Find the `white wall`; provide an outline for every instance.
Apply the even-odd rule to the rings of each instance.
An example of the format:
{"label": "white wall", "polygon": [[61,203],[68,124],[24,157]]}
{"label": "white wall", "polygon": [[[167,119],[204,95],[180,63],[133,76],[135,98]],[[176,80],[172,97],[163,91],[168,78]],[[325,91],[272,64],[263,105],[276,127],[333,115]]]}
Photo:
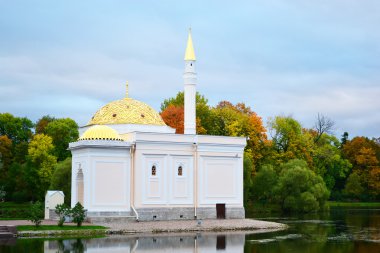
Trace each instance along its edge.
{"label": "white wall", "polygon": [[[194,195],[196,191],[199,207],[214,207],[216,203],[224,203],[228,206],[243,207],[243,152],[246,141],[242,138],[177,135],[138,134],[134,137],[136,142],[135,165],[135,208],[168,207],[190,207],[194,206]],[[151,176],[152,165],[156,166],[156,176]],[[178,176],[178,166],[183,167],[183,176]],[[196,180],[194,180],[194,172],[196,172]],[[198,185],[195,192],[195,185]]]}
{"label": "white wall", "polygon": [[72,150],[73,157],[72,164],[72,206],[76,205],[77,199],[76,179],[78,170],[80,163],[83,172],[84,182],[84,208],[90,212],[105,211],[112,211],[116,212],[123,211],[127,212],[130,211],[130,154],[129,148],[95,147],[97,148],[85,148]]}

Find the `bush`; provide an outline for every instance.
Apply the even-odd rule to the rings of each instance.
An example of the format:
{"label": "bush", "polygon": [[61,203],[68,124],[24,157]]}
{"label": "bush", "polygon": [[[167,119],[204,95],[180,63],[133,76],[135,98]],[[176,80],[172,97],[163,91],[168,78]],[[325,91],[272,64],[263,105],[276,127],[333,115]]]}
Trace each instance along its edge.
{"label": "bush", "polygon": [[69,207],[65,204],[58,204],[55,208],[55,212],[58,216],[59,218],[58,222],[58,226],[63,226],[63,224],[65,220],[65,216],[66,216],[70,215],[71,211]]}
{"label": "bush", "polygon": [[82,205],[78,202],[75,206],[71,211],[71,215],[73,219],[73,222],[77,223],[78,228],[79,227],[81,226],[83,221],[84,221],[86,216],[85,211]]}
{"label": "bush", "polygon": [[278,179],[278,183],[275,187],[274,194],[276,202],[281,205],[283,211],[309,212],[316,211],[326,208],[326,202],[328,199],[330,193],[326,187],[322,178],[309,169],[306,162],[301,160],[292,160],[281,166],[281,174]]}
{"label": "bush", "polygon": [[43,219],[43,207],[41,203],[41,202],[38,201],[31,205],[31,206],[28,220],[32,221],[35,225],[37,227],[40,225]]}

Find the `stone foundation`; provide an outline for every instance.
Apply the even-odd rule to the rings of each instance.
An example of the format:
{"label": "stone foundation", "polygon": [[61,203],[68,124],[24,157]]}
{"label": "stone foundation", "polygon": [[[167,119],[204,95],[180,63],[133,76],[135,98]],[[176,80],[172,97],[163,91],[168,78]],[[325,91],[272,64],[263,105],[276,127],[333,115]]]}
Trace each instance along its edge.
{"label": "stone foundation", "polygon": [[[195,219],[194,214],[194,207],[177,207],[173,208],[138,208],[137,210],[139,217],[140,221],[167,220],[190,220]],[[132,212],[87,212],[87,216],[88,220],[93,222],[98,221],[105,221],[116,220],[114,221],[134,220],[136,215]],[[197,215],[196,219],[216,219],[216,207],[198,207],[197,210]],[[226,219],[241,219],[245,218],[245,212],[244,207],[226,207]],[[50,220],[58,220],[58,216],[53,209],[49,209]]]}
{"label": "stone foundation", "polygon": [[110,211],[99,211],[101,212],[88,211],[87,214],[88,217],[126,217],[133,216],[133,214],[131,212],[127,211],[114,212]]}
{"label": "stone foundation", "polygon": [[[139,217],[140,221],[165,220],[179,220],[202,219],[216,219],[216,207],[203,207],[197,208],[197,217],[194,217],[194,207],[177,207],[175,208],[138,208],[137,210]],[[244,207],[226,207],[226,219],[241,219],[245,218],[245,212]]]}

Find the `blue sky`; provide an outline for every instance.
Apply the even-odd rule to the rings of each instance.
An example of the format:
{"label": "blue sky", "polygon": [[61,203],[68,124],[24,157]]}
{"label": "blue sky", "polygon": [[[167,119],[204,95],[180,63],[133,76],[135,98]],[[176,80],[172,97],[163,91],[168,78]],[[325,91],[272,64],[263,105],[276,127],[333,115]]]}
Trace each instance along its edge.
{"label": "blue sky", "polygon": [[222,100],[246,103],[266,121],[270,117],[278,115],[291,115],[306,127],[312,127],[317,114],[321,113],[336,122],[335,135],[340,136],[345,130],[352,136],[380,137],[380,2],[375,0],[356,1],[350,0],[336,0],[306,1],[302,0],[230,1],[38,1],[0,0],[0,112],[9,112],[18,116],[26,116],[34,121],[48,114],[57,117],[71,117],[83,126],[99,108],[109,102],[123,97],[125,93],[125,81],[129,80],[131,97],[145,102],[158,110],[162,101],[183,89],[184,52],[186,44],[188,27],[192,27],[197,62],[198,82],[197,90],[208,98],[211,106]]}

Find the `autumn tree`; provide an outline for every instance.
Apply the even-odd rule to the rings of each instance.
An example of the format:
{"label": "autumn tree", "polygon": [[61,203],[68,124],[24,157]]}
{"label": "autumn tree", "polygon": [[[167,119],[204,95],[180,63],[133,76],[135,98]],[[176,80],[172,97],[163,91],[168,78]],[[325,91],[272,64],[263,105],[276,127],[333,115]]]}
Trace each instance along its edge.
{"label": "autumn tree", "polygon": [[36,170],[36,174],[38,175],[38,179],[34,179],[40,183],[39,194],[44,194],[48,188],[50,184],[53,171],[54,167],[57,162],[57,158],[53,154],[54,148],[53,141],[51,137],[43,134],[36,134],[33,138],[29,144],[28,153],[28,159],[32,167]]}
{"label": "autumn tree", "polygon": [[184,132],[184,110],[183,106],[176,106],[172,104],[171,104],[165,108],[161,113],[161,116],[166,124],[171,127],[176,129],[176,133],[179,134],[183,134]]}
{"label": "autumn tree", "polygon": [[312,134],[308,131],[302,128],[301,124],[296,120],[289,116],[276,116],[275,118],[269,119],[268,124],[269,131],[272,137],[272,148],[273,152],[270,158],[275,164],[279,165],[293,159],[299,159],[304,160],[308,163],[309,167],[313,167],[313,159],[312,155],[314,144],[313,138]]}
{"label": "autumn tree", "polygon": [[32,132],[33,124],[30,120],[24,117],[16,117],[9,113],[0,113],[0,136],[5,135],[12,140],[12,149],[13,159],[17,162],[25,162],[25,158],[27,154],[27,147],[30,140],[33,134]]}
{"label": "autumn tree", "polygon": [[54,118],[49,115],[45,115],[36,122],[35,127],[35,133],[38,134],[46,134],[46,133],[45,129],[49,123],[57,119]]}
{"label": "autumn tree", "polygon": [[[12,140],[7,137],[9,136],[3,135],[1,136],[0,137],[0,170],[3,168],[8,168],[12,161],[12,156],[13,158],[12,151]],[[0,177],[1,179],[1,174]]]}
{"label": "autumn tree", "polygon": [[211,109],[212,124],[209,129],[206,129],[208,134],[226,136],[230,136],[247,137],[247,141],[246,152],[250,153],[253,161],[252,174],[261,162],[268,144],[265,126],[263,126],[262,119],[249,107],[242,103],[238,103],[235,105],[227,101],[221,101],[216,107]]}
{"label": "autumn tree", "polygon": [[[170,126],[175,128],[177,133],[183,133],[183,128],[181,131],[181,127],[178,123],[174,124],[173,120],[176,119],[184,121],[184,92],[178,92],[176,96],[172,98],[166,99],[164,101],[161,105],[161,115],[166,124]],[[212,121],[210,118],[210,108],[208,104],[208,100],[204,96],[197,92],[196,95],[196,130],[197,134],[208,134],[206,129],[209,129],[209,125]],[[167,119],[169,123],[166,122]],[[167,107],[171,106],[171,108]],[[177,127],[173,126],[179,126]]]}
{"label": "autumn tree", "polygon": [[357,174],[360,177],[363,187],[369,191],[373,199],[380,195],[380,164],[378,158],[380,154],[380,147],[373,141],[367,138],[363,137],[354,137],[351,141],[347,141],[343,148],[343,152],[345,156],[351,163],[353,165],[352,172]]}
{"label": "autumn tree", "polygon": [[0,135],[0,188],[4,187],[6,180],[7,182],[9,166],[11,165],[13,156],[12,153],[12,141],[6,135],[2,135],[1,137]]}

